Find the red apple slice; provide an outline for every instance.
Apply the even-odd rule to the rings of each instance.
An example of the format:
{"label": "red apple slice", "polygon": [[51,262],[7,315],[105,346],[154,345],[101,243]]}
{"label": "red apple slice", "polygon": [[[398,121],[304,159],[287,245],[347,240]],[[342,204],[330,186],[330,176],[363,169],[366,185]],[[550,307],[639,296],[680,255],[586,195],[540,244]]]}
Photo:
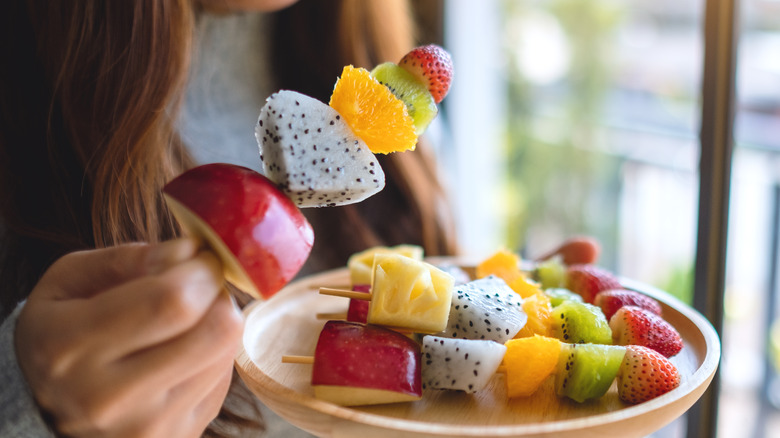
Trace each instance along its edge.
{"label": "red apple slice", "polygon": [[224,163],[215,163],[197,167],[185,172],[167,184],[163,190],[166,201],[173,214],[188,234],[198,237],[217,254],[223,265],[226,279],[240,289],[257,298],[269,298],[292,279],[307,259],[314,241],[314,234],[311,226],[295,205],[268,179],[251,169]]}
{"label": "red apple slice", "polygon": [[392,403],[419,400],[422,396],[420,350],[416,343],[404,335],[381,327],[343,321],[328,321],[321,331],[315,351],[312,381],[316,397],[339,405],[350,406]]}
{"label": "red apple slice", "polygon": [[[363,323],[367,323],[367,317],[370,301],[364,300],[350,299],[346,319],[348,321]],[[370,285],[364,284],[353,286],[352,290],[358,292],[370,293]]]}

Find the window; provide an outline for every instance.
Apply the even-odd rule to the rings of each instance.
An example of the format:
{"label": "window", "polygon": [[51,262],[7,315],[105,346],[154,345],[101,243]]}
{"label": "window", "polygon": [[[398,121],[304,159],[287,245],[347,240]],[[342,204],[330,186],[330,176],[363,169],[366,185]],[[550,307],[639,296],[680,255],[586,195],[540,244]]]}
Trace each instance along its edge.
{"label": "window", "polygon": [[[612,0],[487,0],[478,2],[446,1],[445,43],[456,61],[456,82],[443,112],[452,128],[452,180],[461,223],[461,237],[465,252],[480,257],[503,245],[533,258],[570,234],[590,234],[602,241],[604,252],[599,263],[627,277],[660,287],[691,303],[693,299],[699,218],[700,136],[705,70],[705,1],[645,0],[618,1]],[[718,424],[719,436],[743,436],[746,429],[769,436],[780,429],[780,380],[768,346],[774,342],[776,359],[780,352],[780,330],[777,290],[780,183],[780,19],[780,1],[746,0],[738,4],[737,89],[726,267],[723,348]],[[684,436],[684,420],[664,430],[659,436]]]}

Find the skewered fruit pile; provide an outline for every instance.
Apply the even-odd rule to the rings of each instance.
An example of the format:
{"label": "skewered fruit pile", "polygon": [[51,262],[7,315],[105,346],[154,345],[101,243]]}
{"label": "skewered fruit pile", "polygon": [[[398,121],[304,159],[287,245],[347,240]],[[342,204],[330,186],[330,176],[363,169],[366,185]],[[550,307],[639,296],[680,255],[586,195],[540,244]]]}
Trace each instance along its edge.
{"label": "skewered fruit pile", "polygon": [[265,175],[301,207],[316,207],[344,205],[361,201],[381,190],[385,183],[384,174],[374,154],[385,154],[415,149],[418,137],[439,112],[436,105],[447,93],[452,79],[453,67],[449,54],[439,46],[422,46],[411,51],[402,59],[422,59],[426,61],[409,64],[383,63],[373,71],[346,65],[334,86],[329,105],[295,91],[283,90],[270,96],[261,110],[255,132]]}
{"label": "skewered fruit pile", "polygon": [[[502,249],[480,263],[473,269],[476,278],[464,283],[455,283],[453,275],[431,265],[427,268],[443,278],[453,277],[445,282],[450,290],[449,313],[437,313],[436,324],[445,328],[435,333],[420,325],[415,313],[407,302],[423,295],[413,292],[414,278],[425,277],[406,268],[391,271],[384,266],[390,260],[399,267],[422,262],[422,249],[409,245],[397,247],[377,247],[355,254],[348,265],[351,278],[365,281],[366,259],[373,257],[370,282],[351,285],[364,291],[348,296],[353,301],[367,301],[370,310],[376,292],[392,298],[392,309],[411,314],[383,325],[372,318],[338,323],[384,331],[388,339],[414,346],[414,355],[419,361],[419,374],[403,376],[405,387],[421,384],[424,390],[448,390],[472,393],[484,390],[494,378],[505,380],[507,398],[531,397],[551,379],[556,395],[582,403],[603,397],[617,380],[617,397],[628,404],[641,403],[670,391],[680,385],[680,374],[668,358],[680,352],[682,341],[676,330],[661,317],[661,304],[646,295],[623,289],[612,274],[590,262],[566,265],[560,259],[543,263],[560,263],[561,283],[545,290],[537,280],[539,262],[530,270],[521,270],[520,257]],[[371,370],[369,363],[382,362],[382,357],[368,357],[369,350],[361,346],[360,366],[342,366],[357,374],[355,379],[340,373],[343,388],[336,399],[315,390],[316,396],[344,405],[391,403],[397,396],[349,397],[350,387],[366,385],[363,375]],[[314,363],[315,374],[322,377],[317,358],[323,348],[318,342]],[[398,385],[379,380],[374,383],[382,389]],[[442,293],[429,302],[440,310]],[[356,345],[365,345],[368,341],[360,340]],[[577,285],[573,290],[562,286]],[[377,343],[377,351],[385,348]],[[337,322],[328,321],[326,327]]]}
{"label": "skewered fruit pile", "polygon": [[448,53],[438,46],[423,46],[410,51],[397,66],[389,62],[372,71],[347,65],[336,82],[329,104],[294,91],[282,90],[270,96],[260,111],[255,131],[263,175],[246,168],[222,163],[208,164],[189,170],[168,183],[163,190],[166,204],[187,234],[195,236],[222,261],[227,281],[256,298],[269,298],[291,280],[308,258],[314,239],[313,230],[297,207],[337,206],[360,202],[383,189],[386,177],[374,153],[384,154],[414,149],[418,138],[438,112],[437,105],[448,92],[453,73],[452,62]]}

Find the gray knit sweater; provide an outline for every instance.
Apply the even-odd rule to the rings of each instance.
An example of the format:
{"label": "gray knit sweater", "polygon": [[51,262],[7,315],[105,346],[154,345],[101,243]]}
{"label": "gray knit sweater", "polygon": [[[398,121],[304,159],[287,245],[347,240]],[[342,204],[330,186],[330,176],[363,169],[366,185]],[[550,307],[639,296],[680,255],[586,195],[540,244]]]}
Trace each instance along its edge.
{"label": "gray knit sweater", "polygon": [[44,422],[21,370],[17,362],[14,339],[14,334],[17,318],[23,305],[19,305],[11,315],[0,325],[0,406],[2,410],[0,414],[0,437],[7,438],[16,438],[47,437],[54,436]]}

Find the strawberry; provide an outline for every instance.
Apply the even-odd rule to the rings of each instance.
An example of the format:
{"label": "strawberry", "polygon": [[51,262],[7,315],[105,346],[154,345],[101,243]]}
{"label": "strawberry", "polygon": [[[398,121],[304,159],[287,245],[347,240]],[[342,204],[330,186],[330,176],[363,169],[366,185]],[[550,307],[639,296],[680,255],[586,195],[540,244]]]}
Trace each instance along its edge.
{"label": "strawberry", "polygon": [[582,296],[584,301],[588,303],[592,303],[597,293],[604,290],[615,289],[621,289],[622,287],[617,278],[609,271],[591,264],[576,264],[568,267],[566,274],[566,288]]}
{"label": "strawberry", "polygon": [[592,237],[583,236],[573,237],[565,240],[560,246],[536,259],[542,261],[550,259],[555,256],[559,256],[565,265],[584,264],[592,264],[596,262],[600,253],[600,246],[598,241]]}
{"label": "strawberry", "polygon": [[453,76],[453,65],[452,60],[448,52],[439,46],[432,44],[418,47],[407,53],[400,61],[398,65],[414,75],[420,82],[426,85],[437,104],[441,102],[448,92]]}
{"label": "strawberry", "polygon": [[602,309],[605,316],[609,320],[619,308],[629,305],[638,306],[658,315],[661,315],[662,310],[660,304],[654,299],[648,296],[638,292],[630,290],[618,289],[600,291],[594,298],[594,304]]}
{"label": "strawberry", "polygon": [[673,326],[657,314],[637,306],[625,306],[616,311],[609,321],[609,325],[612,330],[614,343],[618,345],[641,345],[657,351],[667,357],[675,356],[682,348],[683,344],[680,335]]}
{"label": "strawberry", "polygon": [[617,377],[619,398],[625,402],[635,404],[649,400],[666,393],[679,386],[680,382],[680,376],[678,370],[667,358],[655,351],[646,347],[634,345],[626,346],[626,352]]}

